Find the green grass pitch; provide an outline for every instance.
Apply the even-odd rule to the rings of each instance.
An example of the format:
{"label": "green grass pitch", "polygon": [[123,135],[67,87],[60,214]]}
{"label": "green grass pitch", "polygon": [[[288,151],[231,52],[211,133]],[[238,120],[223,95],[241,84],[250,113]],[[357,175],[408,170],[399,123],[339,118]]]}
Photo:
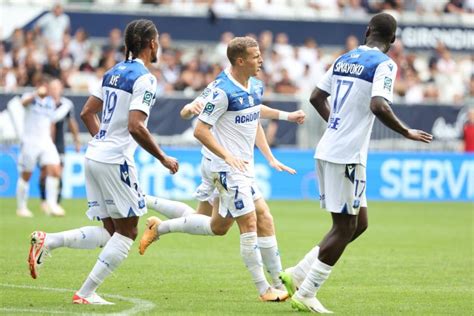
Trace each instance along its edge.
{"label": "green grass pitch", "polygon": [[[207,237],[172,234],[166,236],[151,246],[145,256],[139,256],[136,242],[127,260],[99,289],[98,293],[115,302],[115,306],[80,306],[71,304],[72,292],[78,289],[96,261],[99,250],[57,249],[45,263],[37,280],[30,279],[26,260],[29,247],[29,233],[36,229],[51,232],[98,224],[87,219],[84,214],[86,200],[67,200],[63,204],[68,213],[65,218],[47,217],[39,213],[39,201],[30,200],[30,209],[37,215],[32,219],[16,218],[14,199],[0,199],[0,238],[0,314],[33,314],[37,315],[64,314],[102,314],[113,313],[151,315],[294,315],[289,303],[261,303],[239,255],[239,241],[236,226],[226,237]],[[361,238],[349,246],[318,295],[323,305],[341,315],[429,315],[434,314],[473,315],[474,294],[473,285],[473,225],[474,203],[408,203],[372,202],[369,206],[369,229]],[[271,201],[270,206],[275,219],[280,250],[284,267],[293,265],[320,240],[330,227],[330,216],[319,208],[316,201]],[[140,223],[140,236],[144,223],[143,219]]]}

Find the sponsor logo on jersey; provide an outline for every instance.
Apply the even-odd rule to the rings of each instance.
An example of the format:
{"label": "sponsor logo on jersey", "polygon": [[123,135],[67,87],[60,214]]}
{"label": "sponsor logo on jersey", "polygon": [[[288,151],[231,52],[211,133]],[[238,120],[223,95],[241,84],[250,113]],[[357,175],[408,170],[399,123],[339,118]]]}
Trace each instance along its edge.
{"label": "sponsor logo on jersey", "polygon": [[254,121],[259,119],[260,115],[260,114],[259,110],[258,112],[255,112],[243,115],[237,115],[235,118],[235,123],[238,124],[246,123]]}
{"label": "sponsor logo on jersey", "polygon": [[335,72],[339,72],[354,75],[361,75],[365,67],[365,66],[357,64],[347,63],[343,62],[339,62],[335,65],[334,70]]}
{"label": "sponsor logo on jersey", "polygon": [[390,92],[392,88],[392,79],[389,77],[385,77],[384,80],[384,89],[385,89]]}
{"label": "sponsor logo on jersey", "polygon": [[151,104],[151,102],[153,98],[153,93],[149,92],[150,91],[145,91],[143,99],[143,103],[148,105],[149,107]]}
{"label": "sponsor logo on jersey", "polygon": [[213,91],[213,100],[216,99],[219,94],[219,92],[217,91]]}
{"label": "sponsor logo on jersey", "polygon": [[211,90],[210,88],[205,88],[201,94],[201,97],[204,98],[205,98],[210,94]]}
{"label": "sponsor logo on jersey", "polygon": [[209,102],[205,105],[203,112],[204,113],[210,115],[213,111],[215,107],[215,105],[213,103]]}

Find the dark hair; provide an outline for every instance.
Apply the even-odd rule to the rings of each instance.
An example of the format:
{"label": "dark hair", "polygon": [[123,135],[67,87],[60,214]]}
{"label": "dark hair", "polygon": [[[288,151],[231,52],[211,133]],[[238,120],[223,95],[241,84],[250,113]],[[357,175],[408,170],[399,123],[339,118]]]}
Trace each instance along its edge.
{"label": "dark hair", "polygon": [[234,65],[237,58],[240,57],[244,57],[244,59],[247,55],[247,48],[252,47],[258,47],[258,44],[256,40],[250,37],[246,36],[247,37],[237,37],[231,40],[228,45],[227,50],[227,56],[231,64]]}
{"label": "dark hair", "polygon": [[397,23],[395,19],[392,15],[385,13],[381,13],[372,17],[369,23],[370,36],[378,40],[385,42],[391,42],[395,35],[397,27]]}
{"label": "dark hair", "polygon": [[130,53],[132,58],[136,58],[142,49],[145,48],[148,43],[156,37],[158,33],[157,29],[155,25],[151,20],[141,19],[132,21],[128,24],[125,30],[125,42],[126,50],[125,57],[128,61]]}

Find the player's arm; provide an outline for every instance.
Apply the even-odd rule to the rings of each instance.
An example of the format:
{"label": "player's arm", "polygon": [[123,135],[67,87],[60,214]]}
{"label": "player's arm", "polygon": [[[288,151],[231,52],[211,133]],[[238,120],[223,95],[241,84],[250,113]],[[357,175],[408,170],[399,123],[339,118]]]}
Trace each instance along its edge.
{"label": "player's arm", "polygon": [[275,158],[268,144],[265,134],[264,130],[261,124],[259,123],[256,136],[256,145],[259,149],[272,168],[273,168],[279,171],[285,171],[291,174],[296,174],[295,170],[283,164]]}
{"label": "player's arm", "polygon": [[291,112],[282,111],[277,109],[272,108],[262,104],[261,107],[261,118],[267,119],[278,120],[284,120],[292,122],[299,124],[303,124],[305,119],[306,114],[301,110],[299,110]]}
{"label": "player's arm", "polygon": [[322,79],[318,83],[316,87],[312,92],[309,100],[312,105],[323,119],[328,122],[330,114],[330,106],[328,100],[327,100],[330,94],[332,83],[332,78],[334,63],[326,72]]}
{"label": "player's arm", "polygon": [[431,142],[433,136],[423,131],[408,128],[407,126],[403,124],[393,112],[389,103],[393,102],[393,83],[394,83],[397,71],[397,66],[393,61],[389,60],[378,65],[374,75],[371,96],[370,109],[384,125],[407,138],[417,141],[421,141],[427,143]]}
{"label": "player's arm", "polygon": [[43,98],[47,96],[48,90],[47,92],[47,87],[44,85],[42,85],[32,93],[25,96],[21,99],[21,102],[24,107],[26,107],[30,105],[36,97]]}
{"label": "player's arm", "polygon": [[72,112],[71,115],[69,117],[68,122],[69,128],[72,134],[76,152],[79,152],[81,147],[81,145],[79,135],[79,128],[78,123],[73,114]]}
{"label": "player's arm", "polygon": [[247,162],[241,159],[234,157],[231,153],[218,143],[211,131],[212,125],[202,121],[203,120],[198,120],[197,124],[194,131],[194,137],[197,139],[207,148],[213,153],[224,160],[228,164],[232,167],[239,170],[243,172],[246,170],[246,166],[245,166]]}
{"label": "player's arm", "polygon": [[380,96],[376,96],[371,99],[370,108],[371,110],[377,117],[382,123],[391,129],[407,138],[412,140],[430,143],[432,139],[432,135],[423,131],[409,128],[401,122],[392,110],[386,99]]}
{"label": "player's arm", "polygon": [[313,90],[313,91],[310,98],[310,102],[312,105],[323,119],[327,122],[329,120],[330,112],[330,106],[328,101],[329,93],[317,87]]}
{"label": "player's arm", "polygon": [[204,107],[204,103],[198,98],[193,101],[192,102],[185,105],[180,112],[180,114],[181,118],[185,120],[189,120],[196,116],[200,114]]}
{"label": "player's arm", "polygon": [[168,156],[162,151],[160,147],[155,141],[152,135],[146,126],[146,120],[149,115],[151,106],[153,105],[156,89],[156,79],[150,74],[142,76],[135,81],[132,93],[132,99],[130,103],[129,109],[128,130],[135,141],[145,150],[160,161],[163,166],[169,169],[170,173],[173,174],[177,172],[179,168],[178,161],[173,157]]}
{"label": "player's arm", "polygon": [[160,161],[165,167],[169,169],[172,174],[176,173],[178,170],[178,163],[176,159],[165,154],[154,140],[151,134],[145,124],[145,122],[148,116],[147,114],[139,110],[131,110],[129,113],[128,129],[131,135],[138,144],[149,153]]}
{"label": "player's arm", "polygon": [[91,136],[95,136],[99,132],[100,126],[100,121],[97,113],[101,112],[103,105],[103,101],[99,98],[95,96],[90,96],[86,102],[80,114],[80,116],[86,127],[91,135]]}

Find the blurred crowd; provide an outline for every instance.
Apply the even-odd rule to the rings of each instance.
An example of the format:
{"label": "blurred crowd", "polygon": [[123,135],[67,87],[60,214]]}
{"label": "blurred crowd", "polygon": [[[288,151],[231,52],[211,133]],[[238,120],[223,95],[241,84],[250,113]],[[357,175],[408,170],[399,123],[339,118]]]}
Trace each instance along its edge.
{"label": "blurred crowd", "polygon": [[[15,91],[24,86],[36,86],[45,76],[59,78],[67,88],[77,91],[87,91],[100,84],[105,71],[124,59],[124,49],[121,29],[111,29],[108,38],[101,41],[91,41],[83,29],[79,28],[74,34],[70,35],[70,21],[60,5],[56,5],[52,11],[39,19],[35,27],[31,30],[16,29],[7,41],[0,43],[0,86],[7,91]],[[420,54],[406,51],[398,39],[394,44],[389,54],[399,66],[398,76],[395,87],[395,102],[411,104],[424,103],[449,103],[453,104],[474,103],[473,55],[453,55],[441,42],[435,51],[425,54]],[[318,46],[317,39],[308,38],[302,46],[291,45],[291,39],[284,33],[273,34],[270,30],[257,34],[247,34],[258,40],[264,61],[263,70],[259,76],[265,83],[267,92],[298,95],[308,95],[330,65],[339,54],[354,49],[360,44],[355,36],[348,37],[344,47],[338,50]],[[183,45],[174,42],[169,33],[160,34],[161,54],[160,63],[152,69],[159,82],[159,95],[174,91],[183,91],[191,96],[211,82],[221,70],[228,66],[226,51],[227,44],[235,35],[226,31],[215,46]]]}
{"label": "blurred crowd", "polygon": [[[294,16],[301,17],[323,16],[327,18],[341,17],[364,18],[369,14],[390,10],[394,15],[415,13],[419,15],[426,15],[433,14],[437,15],[449,13],[456,15],[474,12],[474,0],[62,0],[63,3],[91,3],[105,5],[123,4],[132,7],[147,4],[184,11],[187,9],[194,10],[201,7],[211,7],[216,14],[227,15],[233,15],[241,12],[263,16],[276,17]],[[2,0],[7,3],[18,4],[22,3],[47,5],[58,2],[58,0]]]}

